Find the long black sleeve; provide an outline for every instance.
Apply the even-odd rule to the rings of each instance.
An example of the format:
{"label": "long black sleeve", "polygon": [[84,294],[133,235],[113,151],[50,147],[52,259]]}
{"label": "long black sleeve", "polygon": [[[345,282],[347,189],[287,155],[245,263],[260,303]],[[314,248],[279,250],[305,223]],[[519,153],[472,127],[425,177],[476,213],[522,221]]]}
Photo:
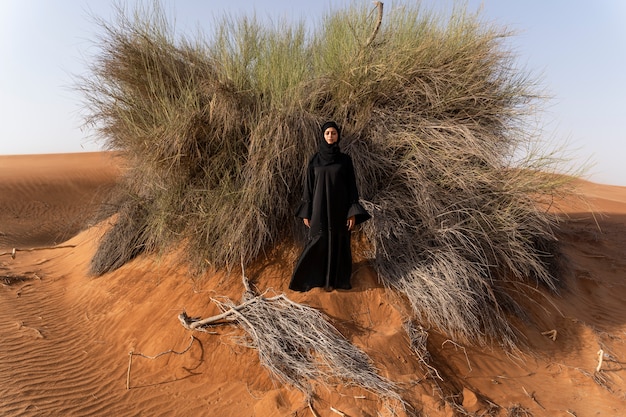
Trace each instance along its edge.
{"label": "long black sleeve", "polygon": [[298,208],[295,215],[296,217],[304,219],[311,219],[312,213],[312,204],[314,184],[315,180],[314,175],[315,175],[312,160],[312,158],[308,165],[306,173],[304,178],[303,185],[303,193],[300,206]]}

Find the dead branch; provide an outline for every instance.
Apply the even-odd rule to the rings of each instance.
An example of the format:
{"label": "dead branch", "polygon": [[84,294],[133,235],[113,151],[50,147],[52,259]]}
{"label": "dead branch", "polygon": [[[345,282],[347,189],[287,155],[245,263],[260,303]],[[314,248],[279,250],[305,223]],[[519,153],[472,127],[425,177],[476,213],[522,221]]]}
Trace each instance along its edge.
{"label": "dead branch", "polygon": [[601,349],[597,352],[598,358],[598,364],[596,368],[596,372],[598,372],[601,370],[603,361],[604,353],[603,349]]}
{"label": "dead branch", "polygon": [[242,279],[245,290],[244,297],[244,299],[248,299],[251,298],[257,294],[252,290],[252,289],[248,280],[245,274],[245,269],[243,255],[241,257],[241,263]]}
{"label": "dead branch", "polygon": [[538,405],[541,409],[545,410],[545,407],[536,399],[535,394],[534,392],[530,393],[522,386],[522,388],[525,394]]}
{"label": "dead branch", "polygon": [[312,405],[312,401],[309,400],[308,403],[308,407],[313,415],[315,417],[320,417],[318,413],[315,410]]}
{"label": "dead branch", "polygon": [[[250,299],[239,305],[234,306],[220,314],[203,319],[202,320],[188,316],[184,310],[178,317],[183,327],[189,330],[202,330],[202,328],[212,324],[217,325],[224,324],[224,320],[229,323],[237,320],[229,317],[233,315],[238,311],[257,301],[254,299]],[[217,300],[211,299],[213,301],[217,303]]]}
{"label": "dead branch", "polygon": [[556,341],[557,337],[557,330],[553,329],[554,330],[546,331],[542,332],[541,334],[548,337],[553,341]]}
{"label": "dead branch", "polygon": [[379,31],[382,22],[383,14],[383,3],[379,1],[375,1],[374,3],[378,11],[378,16],[376,25],[372,33],[365,43],[365,47],[369,47],[371,43],[372,43]]}
{"label": "dead branch", "polygon": [[329,410],[343,417],[344,417],[348,416],[343,412],[331,406]]}
{"label": "dead branch", "polygon": [[181,355],[187,352],[191,348],[193,343],[196,338],[192,335],[189,345],[182,351],[179,352],[172,349],[159,353],[153,356],[146,355],[141,353],[135,353],[132,349],[129,353],[129,359],[127,372],[127,376],[126,387],[128,391],[130,388],[130,381],[132,361],[133,356],[138,356],[149,359],[153,360],[157,358],[166,354],[174,354]]}
{"label": "dead branch", "polygon": [[348,381],[382,397],[395,400],[404,407],[405,403],[397,393],[394,384],[379,375],[366,354],[348,341],[327,319],[322,313],[311,307],[293,302],[284,294],[268,297],[262,294],[258,295],[253,291],[245,275],[244,266],[242,262],[242,279],[245,290],[242,303],[236,306],[231,300],[210,299],[222,310],[222,313],[205,319],[191,318],[184,312],[178,316],[183,326],[190,330],[205,331],[205,327],[232,324],[237,324],[246,332],[246,336],[238,339],[238,343],[257,350],[261,364],[275,377],[292,385],[310,398],[312,394],[311,381],[329,382],[339,380]]}
{"label": "dead branch", "polygon": [[129,361],[127,371],[127,375],[126,386],[127,390],[130,390],[130,378],[132,362],[133,355],[133,351],[131,350],[129,353]]}
{"label": "dead branch", "polygon": [[464,347],[453,341],[448,339],[442,343],[442,348],[446,343],[450,343],[454,345],[456,350],[458,348],[462,350],[463,350],[466,360],[469,370],[469,372],[472,372],[472,368],[465,347]]}
{"label": "dead branch", "polygon": [[39,247],[24,249],[18,248],[14,248],[11,250],[13,251],[0,253],[0,256],[3,256],[10,255],[13,260],[16,256],[16,252],[29,252],[41,250],[59,249],[66,248],[73,248],[77,246],[75,245],[59,245],[57,246],[53,246]]}

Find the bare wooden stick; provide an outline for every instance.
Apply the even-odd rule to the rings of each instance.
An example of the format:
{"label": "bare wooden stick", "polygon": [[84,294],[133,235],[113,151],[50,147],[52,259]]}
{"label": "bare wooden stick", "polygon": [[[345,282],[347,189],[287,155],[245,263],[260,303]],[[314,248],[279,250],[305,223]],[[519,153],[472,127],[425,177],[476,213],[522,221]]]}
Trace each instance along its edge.
{"label": "bare wooden stick", "polygon": [[378,17],[376,25],[372,33],[366,42],[365,47],[367,47],[372,43],[379,31],[382,22],[383,14],[383,3],[379,1],[375,1],[374,3],[375,5],[378,10]]}
{"label": "bare wooden stick", "polygon": [[[234,306],[220,314],[213,316],[200,320],[194,321],[194,319],[189,317],[186,312],[182,312],[178,317],[184,327],[190,330],[195,330],[207,325],[212,324],[216,324],[223,320],[228,322],[236,320],[234,319],[229,319],[229,316],[234,315],[238,311],[255,302],[256,302],[256,299],[252,298],[239,305]],[[217,300],[213,300],[214,302]]]}
{"label": "bare wooden stick", "polygon": [[28,252],[42,250],[56,249],[69,248],[73,248],[77,246],[75,245],[61,245],[59,246],[53,246],[39,247],[24,249],[18,248],[14,248],[11,250],[13,251],[0,253],[0,256],[5,256],[10,254],[11,258],[15,259],[16,253],[17,252]]}
{"label": "bare wooden stick", "polygon": [[193,342],[196,338],[192,335],[189,345],[182,351],[179,352],[172,349],[159,353],[153,356],[146,355],[141,353],[135,353],[132,349],[129,353],[129,360],[127,372],[127,381],[126,386],[128,391],[130,388],[130,380],[132,361],[133,356],[140,356],[144,358],[151,359],[155,359],[166,354],[174,354],[181,355],[187,352],[192,347]]}
{"label": "bare wooden stick", "polygon": [[185,353],[190,349],[192,345],[194,340],[196,340],[195,336],[192,335],[191,338],[189,345],[182,351],[181,352],[175,351],[172,349],[165,351],[153,356],[146,355],[141,353],[133,353],[133,355],[140,356],[149,359],[155,359],[166,354],[170,354],[170,353],[174,354],[181,355]]}
{"label": "bare wooden stick", "polygon": [[346,414],[343,412],[331,406],[330,409],[333,412],[343,417],[346,417]]}
{"label": "bare wooden stick", "polygon": [[127,377],[126,386],[127,390],[130,390],[130,377],[133,354],[133,353],[132,349],[129,353],[129,360],[127,372]]}
{"label": "bare wooden stick", "polygon": [[319,415],[314,409],[312,405],[312,401],[309,400],[308,402],[308,406],[314,417],[320,417]]}
{"label": "bare wooden stick", "polygon": [[202,327],[211,324],[226,324],[224,323],[217,323],[223,320],[227,322],[235,321],[237,319],[229,319],[229,316],[234,315],[251,304],[258,302],[259,300],[268,301],[272,301],[283,300],[295,305],[298,305],[287,298],[282,294],[272,297],[266,298],[259,296],[251,298],[239,305],[233,306],[227,310],[220,314],[200,320],[195,320],[187,315],[186,312],[182,312],[178,317],[182,325],[189,330],[198,330]]}
{"label": "bare wooden stick", "polygon": [[601,349],[597,352],[598,358],[598,364],[596,368],[596,372],[599,372],[601,369],[603,361],[604,353],[603,349]]}
{"label": "bare wooden stick", "polygon": [[254,291],[252,290],[250,286],[249,281],[245,275],[245,270],[243,256],[242,254],[241,259],[242,280],[245,289],[244,298],[245,299],[251,298],[252,296],[256,295]]}
{"label": "bare wooden stick", "polygon": [[553,329],[554,330],[546,331],[542,332],[541,334],[548,337],[553,341],[556,341],[557,337],[557,330]]}
{"label": "bare wooden stick", "polygon": [[530,393],[522,386],[522,388],[525,394],[531,399],[541,408],[545,410],[545,407],[536,399],[535,394],[534,392]]}

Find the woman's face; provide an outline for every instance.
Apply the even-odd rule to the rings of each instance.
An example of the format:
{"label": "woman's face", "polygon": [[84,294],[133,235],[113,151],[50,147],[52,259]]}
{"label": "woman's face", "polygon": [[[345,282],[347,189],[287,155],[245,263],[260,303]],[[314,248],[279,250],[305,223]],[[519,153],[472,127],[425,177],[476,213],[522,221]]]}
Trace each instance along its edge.
{"label": "woman's face", "polygon": [[337,130],[333,127],[328,127],[324,132],[324,137],[325,141],[329,144],[333,144],[337,142],[338,138],[338,134]]}

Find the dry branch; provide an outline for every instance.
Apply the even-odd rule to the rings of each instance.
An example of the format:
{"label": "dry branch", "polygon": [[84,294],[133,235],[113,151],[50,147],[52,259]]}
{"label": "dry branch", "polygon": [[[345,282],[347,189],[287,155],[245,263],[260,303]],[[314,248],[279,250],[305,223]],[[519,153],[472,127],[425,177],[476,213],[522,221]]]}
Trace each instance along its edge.
{"label": "dry branch", "polygon": [[236,323],[246,332],[248,337],[237,339],[243,345],[257,349],[261,364],[275,377],[294,386],[311,398],[313,394],[311,380],[329,384],[339,380],[361,387],[382,397],[398,401],[404,407],[402,399],[396,392],[396,388],[392,382],[380,376],[365,353],[350,343],[318,310],[292,301],[284,294],[268,297],[257,295],[252,291],[244,272],[242,276],[246,290],[242,303],[237,305],[228,299],[223,300],[211,299],[222,310],[221,314],[203,319],[192,319],[184,312],[179,315],[179,319],[184,327],[190,330],[205,331],[207,327]]}
{"label": "dry branch", "polygon": [[344,417],[348,416],[343,412],[331,406],[330,409],[330,411],[343,417]]}
{"label": "dry branch", "polygon": [[0,256],[3,256],[10,255],[14,260],[16,256],[16,252],[29,252],[43,250],[57,249],[68,248],[73,248],[77,246],[75,245],[56,245],[58,246],[53,246],[37,247],[25,249],[18,248],[14,248],[11,250],[13,251],[0,253]]}
{"label": "dry branch", "polygon": [[546,336],[552,340],[553,342],[556,341],[557,337],[557,331],[556,329],[552,329],[554,330],[545,331],[541,333],[542,335]]}
{"label": "dry branch", "polygon": [[172,349],[166,350],[168,351],[161,352],[153,356],[147,355],[140,353],[135,353],[132,349],[129,353],[129,359],[127,371],[127,375],[126,386],[127,390],[129,390],[131,381],[130,381],[132,361],[133,356],[138,356],[149,359],[153,360],[157,358],[166,354],[172,354],[181,355],[187,352],[191,348],[193,343],[196,338],[192,335],[189,345],[182,351],[179,352]]}
{"label": "dry branch", "polygon": [[601,370],[604,356],[604,351],[605,350],[601,349],[597,352],[598,359],[598,363],[596,368],[596,372],[598,372]]}
{"label": "dry branch", "polygon": [[468,367],[468,372],[472,372],[472,369],[466,349],[466,348],[453,341],[448,339],[449,340],[445,340],[442,344],[442,348],[446,343],[450,343],[454,345],[455,349],[455,350],[460,349],[462,350],[465,356]]}
{"label": "dry branch", "polygon": [[374,3],[378,11],[378,13],[377,22],[373,31],[369,38],[367,40],[365,44],[366,47],[370,46],[370,45],[373,41],[378,33],[382,22],[383,14],[383,3],[379,1],[375,1]]}
{"label": "dry branch", "polygon": [[522,388],[525,394],[538,405],[541,409],[545,410],[545,407],[537,400],[535,396],[535,392],[530,393],[526,390],[524,386],[522,386]]}

